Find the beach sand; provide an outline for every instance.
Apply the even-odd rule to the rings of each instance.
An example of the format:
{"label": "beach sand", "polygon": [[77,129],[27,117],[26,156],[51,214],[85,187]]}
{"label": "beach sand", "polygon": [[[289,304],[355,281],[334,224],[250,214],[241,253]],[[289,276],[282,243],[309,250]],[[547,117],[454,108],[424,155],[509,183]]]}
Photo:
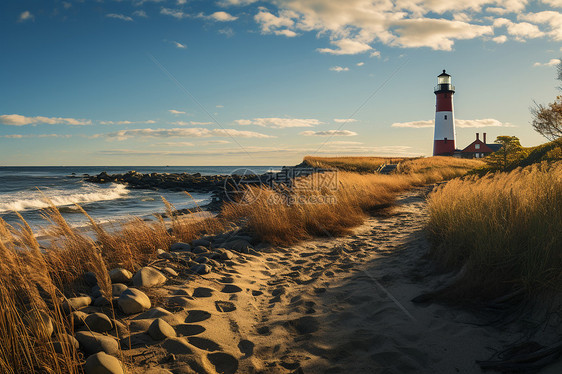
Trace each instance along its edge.
{"label": "beach sand", "polygon": [[[164,286],[150,290],[151,299],[173,313],[164,317],[174,328],[178,337],[156,342],[145,333],[149,322],[133,317],[131,327],[130,349],[124,352],[135,373],[157,373],[164,368],[176,373],[482,373],[475,360],[488,360],[494,353],[528,336],[529,326],[519,321],[503,326],[491,326],[485,318],[466,310],[438,304],[420,305],[409,301],[414,297],[442,286],[451,275],[429,275],[430,264],[423,256],[429,248],[422,228],[426,219],[425,196],[430,189],[422,188],[403,194],[393,208],[376,217],[371,217],[350,236],[307,241],[297,246],[274,248],[258,256],[236,254],[233,266],[207,275],[186,280],[180,277],[168,281]],[[559,373],[562,366],[555,364],[540,373]],[[553,337],[541,336],[544,342]]]}

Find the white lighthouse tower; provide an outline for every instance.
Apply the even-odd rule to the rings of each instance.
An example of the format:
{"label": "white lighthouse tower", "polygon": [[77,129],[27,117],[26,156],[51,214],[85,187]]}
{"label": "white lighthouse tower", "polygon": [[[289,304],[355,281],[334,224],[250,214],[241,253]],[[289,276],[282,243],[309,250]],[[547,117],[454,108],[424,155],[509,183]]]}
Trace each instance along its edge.
{"label": "white lighthouse tower", "polygon": [[455,150],[455,141],[456,135],[454,119],[453,102],[453,96],[455,92],[455,88],[451,83],[451,76],[444,71],[438,77],[438,83],[434,90],[436,97],[436,109],[433,152],[433,156],[452,156]]}

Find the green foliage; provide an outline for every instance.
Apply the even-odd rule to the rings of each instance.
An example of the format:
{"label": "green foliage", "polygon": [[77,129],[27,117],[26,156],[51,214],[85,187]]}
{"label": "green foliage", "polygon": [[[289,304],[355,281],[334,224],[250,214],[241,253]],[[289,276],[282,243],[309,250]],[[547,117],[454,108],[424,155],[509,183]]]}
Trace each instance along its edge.
{"label": "green foliage", "polygon": [[506,170],[517,165],[522,160],[527,156],[527,151],[521,145],[519,139],[515,136],[498,136],[495,141],[495,143],[503,145],[501,149],[487,157],[486,160],[490,169],[495,170]]}

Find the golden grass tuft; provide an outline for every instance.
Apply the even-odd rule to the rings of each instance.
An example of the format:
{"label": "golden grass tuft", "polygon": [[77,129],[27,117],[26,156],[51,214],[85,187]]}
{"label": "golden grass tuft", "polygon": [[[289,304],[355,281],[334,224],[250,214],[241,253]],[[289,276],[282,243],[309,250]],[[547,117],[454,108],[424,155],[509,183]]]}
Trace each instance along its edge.
{"label": "golden grass tuft", "polygon": [[542,290],[559,290],[562,279],[562,168],[562,161],[551,165],[543,163],[505,173],[490,174],[482,178],[474,177],[454,180],[436,190],[429,198],[430,219],[428,226],[433,246],[431,252],[432,257],[447,270],[464,268],[462,279],[445,293],[445,297],[483,300],[493,298],[514,291],[523,290],[529,295]]}
{"label": "golden grass tuft", "polygon": [[482,164],[478,161],[457,159],[449,157],[435,157],[427,159],[406,160],[406,166],[391,175],[372,174],[361,174],[342,171],[325,173],[324,178],[337,181],[335,188],[326,188],[326,183],[318,183],[319,173],[297,180],[297,188],[291,190],[266,187],[249,187],[251,191],[246,195],[256,197],[252,200],[226,204],[223,208],[221,214],[226,220],[244,220],[245,224],[262,240],[275,244],[291,244],[315,236],[339,236],[349,233],[353,227],[361,224],[369,211],[392,202],[397,194],[412,187],[440,181],[464,175],[467,171]]}
{"label": "golden grass tuft", "polygon": [[306,156],[303,162],[307,165],[313,167],[330,169],[331,168],[346,171],[362,173],[371,173],[376,171],[381,165],[388,164],[396,164],[412,158],[394,157],[328,157]]}

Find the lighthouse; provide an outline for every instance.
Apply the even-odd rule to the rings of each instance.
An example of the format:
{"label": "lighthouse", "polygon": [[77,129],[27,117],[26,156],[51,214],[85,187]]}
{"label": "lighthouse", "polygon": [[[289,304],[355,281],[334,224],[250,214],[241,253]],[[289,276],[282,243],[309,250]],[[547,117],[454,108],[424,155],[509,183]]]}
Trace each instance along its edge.
{"label": "lighthouse", "polygon": [[455,140],[456,134],[454,121],[453,100],[453,96],[455,92],[455,88],[451,83],[451,76],[444,71],[438,77],[438,83],[434,90],[436,97],[436,109],[435,122],[434,137],[433,156],[452,156],[455,150]]}

